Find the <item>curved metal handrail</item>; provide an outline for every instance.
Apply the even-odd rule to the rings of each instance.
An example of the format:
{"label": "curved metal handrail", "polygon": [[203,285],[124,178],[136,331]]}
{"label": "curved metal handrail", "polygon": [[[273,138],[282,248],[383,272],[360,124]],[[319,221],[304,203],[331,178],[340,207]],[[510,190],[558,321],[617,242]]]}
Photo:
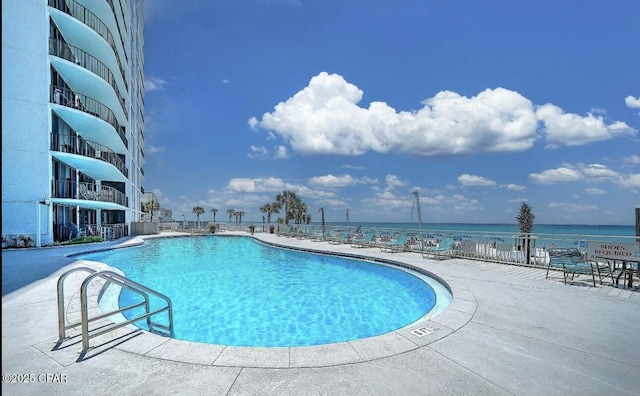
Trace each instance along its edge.
{"label": "curved metal handrail", "polygon": [[[59,340],[66,339],[66,330],[81,325],[83,352],[90,348],[89,339],[130,324],[145,318],[149,329],[151,331],[157,328],[167,332],[170,337],[174,336],[172,301],[169,297],[112,271],[107,270],[98,272],[88,267],[77,267],[62,274],[58,280],[58,312]],[[138,303],[89,318],[88,297],[88,285],[98,277],[139,294],[144,300]],[[64,326],[64,280],[72,273],[78,271],[86,271],[92,274],[85,278],[80,288],[81,310],[81,323],[73,323],[68,326]],[[89,335],[89,322],[101,319],[142,306],[145,308],[145,313],[117,324],[113,324]],[[166,302],[166,306],[150,311],[149,298],[150,293]],[[152,322],[151,317],[166,311],[168,315],[168,325]]]}

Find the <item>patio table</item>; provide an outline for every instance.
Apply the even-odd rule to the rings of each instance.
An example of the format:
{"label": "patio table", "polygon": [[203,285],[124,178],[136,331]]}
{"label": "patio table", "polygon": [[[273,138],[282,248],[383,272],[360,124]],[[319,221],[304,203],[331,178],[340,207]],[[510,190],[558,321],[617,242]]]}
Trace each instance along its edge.
{"label": "patio table", "polygon": [[617,268],[617,262],[621,262],[620,272],[617,276],[615,282],[618,286],[622,275],[628,274],[629,276],[627,283],[627,287],[632,290],[633,286],[633,273],[635,272],[640,279],[640,261],[636,260],[616,259],[612,259],[609,257],[604,257],[596,256],[596,258],[602,260],[606,260],[608,264],[612,261],[613,267],[611,268],[615,271]]}

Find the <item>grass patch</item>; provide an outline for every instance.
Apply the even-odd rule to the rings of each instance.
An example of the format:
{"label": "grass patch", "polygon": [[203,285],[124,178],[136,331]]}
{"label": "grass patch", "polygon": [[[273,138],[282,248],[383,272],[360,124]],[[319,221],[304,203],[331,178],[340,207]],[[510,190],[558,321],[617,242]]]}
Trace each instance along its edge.
{"label": "grass patch", "polygon": [[99,236],[85,236],[77,238],[76,238],[69,241],[65,244],[67,245],[84,244],[89,243],[104,242],[103,238]]}

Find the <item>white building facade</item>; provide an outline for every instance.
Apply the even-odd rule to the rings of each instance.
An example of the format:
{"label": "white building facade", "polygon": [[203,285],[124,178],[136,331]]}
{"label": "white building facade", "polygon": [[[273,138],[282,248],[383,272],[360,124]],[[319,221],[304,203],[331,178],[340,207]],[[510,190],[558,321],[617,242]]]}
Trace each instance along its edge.
{"label": "white building facade", "polygon": [[127,236],[130,223],[141,219],[140,200],[143,190],[144,170],[144,107],[143,0],[2,0],[2,224],[3,246],[24,238],[33,246],[45,246],[66,241],[80,235],[99,235],[109,240]]}

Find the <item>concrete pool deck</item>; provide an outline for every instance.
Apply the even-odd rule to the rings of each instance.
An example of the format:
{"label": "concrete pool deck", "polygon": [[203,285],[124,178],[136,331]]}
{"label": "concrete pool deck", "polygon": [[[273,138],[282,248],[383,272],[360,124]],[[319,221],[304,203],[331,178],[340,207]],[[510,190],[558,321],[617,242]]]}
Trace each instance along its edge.
{"label": "concrete pool deck", "polygon": [[[85,356],[78,355],[81,345],[77,339],[58,344],[56,285],[59,275],[76,264],[66,254],[110,246],[105,244],[35,249],[2,250],[2,392],[9,395],[72,394],[279,394],[382,394],[524,394],[528,395],[575,394],[640,395],[640,292],[615,288],[608,284],[592,287],[584,276],[572,285],[564,285],[558,273],[545,280],[545,270],[460,259],[433,261],[415,253],[384,253],[376,248],[355,249],[348,246],[256,233],[255,237],[271,244],[391,260],[431,272],[449,284],[453,294],[451,305],[441,314],[425,321],[378,337],[316,347],[278,348],[246,348],[190,343],[125,328],[90,341],[93,347]],[[27,383],[6,382],[7,375],[34,375],[35,381]],[[429,334],[417,336],[411,330],[427,326]],[[65,286],[68,293],[77,292],[77,287]],[[123,243],[135,244],[138,239],[131,238]]]}

